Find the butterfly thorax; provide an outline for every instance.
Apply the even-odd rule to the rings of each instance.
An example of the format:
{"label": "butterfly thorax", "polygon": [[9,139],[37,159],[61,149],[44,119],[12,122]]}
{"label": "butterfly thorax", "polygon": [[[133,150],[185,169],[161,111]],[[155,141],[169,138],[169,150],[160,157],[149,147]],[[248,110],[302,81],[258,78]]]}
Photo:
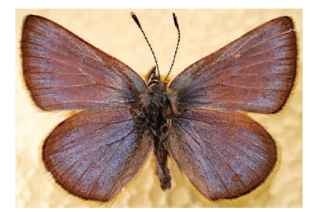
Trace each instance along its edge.
{"label": "butterfly thorax", "polygon": [[140,94],[139,99],[140,100],[138,108],[139,112],[139,117],[143,122],[143,126],[148,128],[150,130],[154,137],[156,137],[163,142],[165,139],[165,135],[169,127],[170,120],[171,114],[171,105],[167,91],[167,87],[165,83],[161,81],[159,76],[156,74],[156,70],[157,69],[153,68],[148,75],[146,80],[147,84],[147,88],[144,93]]}
{"label": "butterfly thorax", "polygon": [[160,82],[161,83],[150,85],[152,86],[148,87],[146,99],[143,99],[144,103],[143,108],[144,106],[144,112],[146,113],[147,123],[148,121],[148,126],[154,136],[158,136],[159,137],[163,136],[163,134],[165,134],[167,130],[169,110],[169,100],[167,94],[166,94],[164,85]]}

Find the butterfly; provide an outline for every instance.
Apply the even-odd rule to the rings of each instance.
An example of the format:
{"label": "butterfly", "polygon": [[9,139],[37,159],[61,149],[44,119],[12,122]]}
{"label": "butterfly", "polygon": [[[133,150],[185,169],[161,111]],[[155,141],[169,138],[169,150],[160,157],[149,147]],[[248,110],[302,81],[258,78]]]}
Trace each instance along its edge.
{"label": "butterfly", "polygon": [[137,16],[133,12],[131,16],[141,32],[150,49],[156,65],[150,71],[145,80],[124,63],[93,46],[58,24],[41,16],[28,15],[23,24],[21,45],[23,73],[27,87],[36,105],[45,111],[64,110],[81,110],[58,125],[46,138],[42,150],[42,156],[46,168],[63,188],[74,195],[87,199],[107,201],[114,197],[136,174],[152,151],[156,159],[156,173],[163,190],[171,188],[171,177],[167,162],[171,157],[195,187],[207,198],[212,200],[235,198],[250,192],[262,183],[272,171],[277,158],[277,150],[273,138],[261,125],[250,118],[243,112],[251,112],[269,114],[278,112],[284,105],[292,89],[296,73],[297,48],[293,20],[288,17],[276,18],[261,25],[215,52],[197,61],[189,66],[172,80],[168,80],[176,57],[180,42],[180,27],[176,16],[173,12],[173,21],[178,33],[178,39],[171,66],[165,78],[161,76],[156,56]]}

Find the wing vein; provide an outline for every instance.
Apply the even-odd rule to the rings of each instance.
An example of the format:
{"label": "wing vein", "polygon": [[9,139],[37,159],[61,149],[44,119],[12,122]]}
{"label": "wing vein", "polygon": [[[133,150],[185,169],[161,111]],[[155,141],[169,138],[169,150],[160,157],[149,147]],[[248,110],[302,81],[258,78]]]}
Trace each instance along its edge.
{"label": "wing vein", "polygon": [[[197,119],[191,118],[187,118],[183,116],[184,117],[177,117],[180,119],[184,119],[190,121],[201,122],[199,123],[206,124],[212,126],[212,125],[208,123]],[[260,146],[253,143],[252,144],[254,145],[263,152],[264,152],[264,148],[263,150]],[[229,125],[229,122],[225,122],[224,123],[223,118],[221,124],[226,124],[226,126]]]}
{"label": "wing vein", "polygon": [[[205,156],[209,162],[210,164],[213,168],[215,172],[218,177],[218,178],[226,191],[227,191],[227,193],[231,194],[231,192],[227,186],[221,175],[219,173],[218,169],[217,169],[209,158],[208,155],[205,155]],[[194,140],[196,140],[190,133],[181,126],[179,126],[180,129]],[[196,142],[198,142],[197,140]]]}
{"label": "wing vein", "polygon": [[[70,149],[73,147],[80,146],[78,145],[82,146],[85,144],[82,144],[71,146],[71,144],[75,143],[77,139],[83,139],[94,134],[97,131],[99,131],[109,126],[116,124],[125,123],[132,120],[133,119],[127,119],[129,120],[118,121],[120,122],[115,122],[107,124],[104,125],[98,128],[92,129],[92,131],[88,132],[89,133],[83,135],[82,137],[78,137],[69,141],[69,142],[59,147],[49,154],[51,155],[60,153]],[[82,127],[89,124],[79,125],[78,127]],[[62,149],[60,152],[57,150]]]}
{"label": "wing vein", "polygon": [[[105,170],[104,168],[99,174],[95,181],[94,182],[90,189],[87,193],[87,195],[91,196],[94,191],[94,190],[96,186],[96,185],[103,174]],[[108,161],[112,159],[111,158],[115,155],[113,154],[118,151],[120,147],[121,143],[117,142],[113,142],[112,145],[115,144],[117,144],[117,146],[114,150],[110,155],[108,159],[107,159]],[[117,140],[121,141],[128,137],[130,135],[134,132],[135,132],[135,129],[131,130],[128,134],[123,137]]]}

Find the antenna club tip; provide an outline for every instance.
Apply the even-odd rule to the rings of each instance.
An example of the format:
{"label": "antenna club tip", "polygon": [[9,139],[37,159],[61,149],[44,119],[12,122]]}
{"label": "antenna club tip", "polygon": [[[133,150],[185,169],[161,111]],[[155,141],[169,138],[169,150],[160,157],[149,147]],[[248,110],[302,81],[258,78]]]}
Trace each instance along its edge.
{"label": "antenna club tip", "polygon": [[141,25],[138,19],[138,18],[134,12],[129,13],[131,14],[131,16],[136,24],[137,24],[140,29],[141,27]]}
{"label": "antenna club tip", "polygon": [[131,10],[130,14],[132,17],[136,16],[134,12],[132,11]]}
{"label": "antenna club tip", "polygon": [[178,30],[179,28],[179,27],[176,14],[173,12],[173,16],[174,24],[175,25]]}

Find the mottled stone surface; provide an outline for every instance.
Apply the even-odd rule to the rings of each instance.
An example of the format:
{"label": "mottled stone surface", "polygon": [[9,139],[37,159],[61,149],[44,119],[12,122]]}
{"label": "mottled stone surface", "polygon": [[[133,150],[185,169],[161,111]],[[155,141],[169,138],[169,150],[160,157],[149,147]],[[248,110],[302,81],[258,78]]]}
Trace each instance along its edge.
{"label": "mottled stone surface", "polygon": [[[17,126],[16,143],[16,201],[17,207],[302,207],[302,183],[301,174],[302,160],[301,119],[302,114],[301,107],[302,49],[302,31],[301,27],[302,15],[300,10],[186,10],[175,11],[178,16],[182,34],[181,45],[173,73],[173,77],[188,65],[219,48],[251,29],[273,18],[285,15],[291,16],[295,23],[298,37],[299,57],[299,64],[296,82],[293,92],[283,110],[276,114],[270,115],[248,114],[266,128],[275,139],[278,149],[278,159],[275,169],[265,182],[253,192],[237,199],[231,200],[210,201],[204,198],[191,184],[177,167],[174,161],[169,161],[173,179],[172,189],[166,192],[161,191],[158,181],[155,175],[155,166],[153,154],[147,161],[139,173],[123,190],[116,198],[107,203],[83,200],[68,193],[55,183],[52,177],[46,170],[41,159],[41,149],[45,138],[58,123],[70,116],[74,112],[66,111],[44,112],[35,106],[24,84],[21,67],[19,43],[23,18],[28,14],[36,14],[45,16],[61,24],[91,43],[110,54],[120,59],[143,76],[154,64],[150,53],[140,33],[129,16],[130,11],[78,10],[43,10],[39,11],[29,10],[17,10],[16,15],[17,51],[16,111]],[[171,11],[136,11],[148,35],[158,57],[160,68],[165,72],[169,67],[176,41],[176,35],[171,16]]]}

